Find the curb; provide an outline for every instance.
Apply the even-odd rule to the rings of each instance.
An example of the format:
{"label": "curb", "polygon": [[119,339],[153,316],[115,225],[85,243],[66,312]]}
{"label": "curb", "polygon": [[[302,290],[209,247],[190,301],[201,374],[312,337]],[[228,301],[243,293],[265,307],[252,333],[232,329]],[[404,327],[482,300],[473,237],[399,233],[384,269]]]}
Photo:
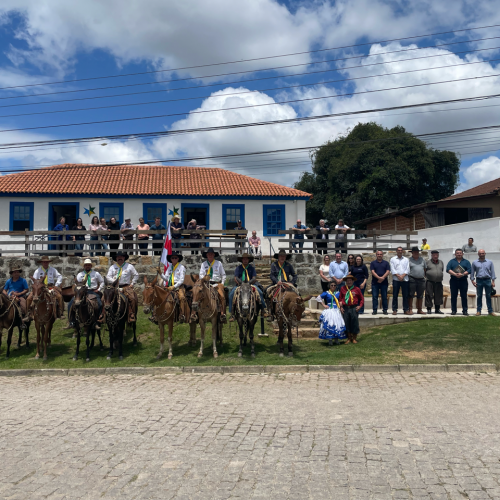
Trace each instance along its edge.
{"label": "curb", "polygon": [[372,373],[413,373],[446,372],[452,373],[475,372],[489,373],[500,371],[500,365],[488,363],[482,364],[415,364],[381,365],[370,364],[358,365],[245,365],[219,366],[191,366],[177,367],[173,366],[153,367],[118,367],[96,368],[46,369],[12,369],[0,370],[0,377],[44,376],[112,375],[151,375],[174,374],[259,374],[339,372]]}

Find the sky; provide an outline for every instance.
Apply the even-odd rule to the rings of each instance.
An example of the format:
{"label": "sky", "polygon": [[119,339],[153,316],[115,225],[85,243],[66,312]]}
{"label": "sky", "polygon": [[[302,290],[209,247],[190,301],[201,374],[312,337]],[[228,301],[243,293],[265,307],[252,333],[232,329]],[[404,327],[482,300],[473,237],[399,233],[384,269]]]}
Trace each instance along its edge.
{"label": "sky", "polygon": [[[314,148],[343,134],[360,122],[375,121],[388,128],[400,125],[416,135],[500,125],[500,97],[392,110],[386,108],[496,95],[500,80],[500,11],[496,1],[394,0],[289,1],[261,0],[185,0],[181,2],[158,0],[91,0],[72,2],[57,0],[1,0],[0,13],[0,170],[6,171],[64,163],[152,162],[159,159],[173,165],[216,166],[289,186],[299,179],[302,172],[311,170],[310,155]],[[460,191],[500,177],[500,129],[491,128],[426,139],[432,147],[456,151],[461,157]],[[98,137],[94,141],[28,146],[21,143],[85,138]],[[303,150],[225,158],[208,157],[293,149]],[[320,119],[296,121],[300,118],[341,114]],[[136,134],[162,132],[163,136],[141,137]],[[265,124],[281,120],[288,123]]]}

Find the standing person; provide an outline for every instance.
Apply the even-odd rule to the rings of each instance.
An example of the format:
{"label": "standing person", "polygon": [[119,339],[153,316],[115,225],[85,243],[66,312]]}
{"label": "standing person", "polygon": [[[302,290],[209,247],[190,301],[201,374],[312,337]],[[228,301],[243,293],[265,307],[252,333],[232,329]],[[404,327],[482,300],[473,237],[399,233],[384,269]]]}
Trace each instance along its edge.
{"label": "standing person", "polygon": [[[56,225],[53,229],[53,231],[62,231],[64,230],[69,231],[69,227],[66,223],[66,221],[65,217],[61,217],[59,220],[59,224]],[[64,256],[67,254],[66,253],[63,249],[62,245],[58,247],[59,252],[60,250],[59,256]],[[66,235],[65,238],[66,241],[70,241],[72,240],[72,236]],[[56,238],[60,241],[64,240],[62,235]],[[70,249],[67,245],[66,249]]]}
{"label": "standing person", "polygon": [[[91,241],[95,241],[98,240],[98,235],[95,234],[95,231],[101,230],[100,226],[99,219],[97,216],[93,216],[90,224],[89,225],[89,230],[92,231],[90,238]],[[100,248],[100,244],[98,243],[91,243],[90,245],[90,249],[95,250],[101,249]],[[97,252],[90,252],[90,256],[92,257],[95,255],[99,255],[99,253]]]}
{"label": "standing person", "polygon": [[335,253],[335,261],[330,263],[329,270],[329,275],[332,279],[332,281],[336,284],[336,288],[339,289],[345,284],[344,279],[349,274],[348,267],[347,263],[342,261],[342,255],[340,251]]}
{"label": "standing person", "polygon": [[134,230],[134,226],[131,222],[131,218],[125,218],[125,221],[121,226],[120,230],[122,234],[122,238],[124,241],[122,246],[124,250],[132,250],[133,252],[133,243],[125,243],[125,241],[132,241],[134,237],[133,233],[130,232]]}
{"label": "standing person", "polygon": [[189,306],[186,299],[184,282],[186,270],[184,266],[179,263],[183,261],[183,256],[178,252],[174,252],[167,256],[167,261],[171,264],[166,270],[165,274],[161,274],[162,279],[164,280],[165,286],[168,290],[177,292],[180,308],[179,322],[182,323],[189,320]]}
{"label": "standing person", "polygon": [[15,263],[11,265],[9,273],[12,277],[6,281],[2,293],[13,299],[14,297],[21,311],[22,329],[26,329],[27,315],[27,306],[26,299],[29,289],[27,282],[21,275],[23,271],[20,265]]}
{"label": "standing person", "polygon": [[182,231],[186,230],[185,229],[183,224],[182,224],[178,215],[174,215],[171,219],[171,224],[170,229],[171,227],[172,244],[173,248],[178,250],[180,253],[181,245]]}
{"label": "standing person", "polygon": [[[85,234],[80,234],[82,235],[76,235],[72,236],[73,241],[75,242],[75,246],[75,250],[83,250],[85,244],[81,243],[76,243],[77,242],[85,241]],[[86,227],[83,224],[82,218],[78,218],[75,225],[72,227],[72,231],[86,231]],[[76,256],[82,257],[83,253],[75,253],[75,257]]]}
{"label": "standing person", "polygon": [[468,243],[462,246],[462,252],[465,253],[473,253],[477,252],[477,248],[474,244],[474,240],[471,236],[471,238],[468,238]]}
{"label": "standing person", "polygon": [[357,344],[357,336],[359,333],[359,321],[358,312],[364,304],[364,298],[360,289],[354,285],[355,278],[351,275],[347,275],[345,278],[345,285],[340,289],[339,298],[339,302],[344,319],[348,339],[345,344],[352,342],[353,344]]}
{"label": "standing person", "polygon": [[[116,251],[119,247],[119,243],[111,243],[111,241],[120,241],[120,234],[110,234],[109,236],[110,258],[114,261],[116,258],[117,253]],[[109,231],[119,231],[121,227],[119,221],[117,221],[115,217],[111,217],[109,222],[107,225]]]}
{"label": "standing person", "polygon": [[323,264],[319,268],[319,272],[321,280],[322,292],[326,292],[330,289],[330,285],[333,281],[329,274],[330,264],[330,258],[327,254],[323,258]]}
{"label": "standing person", "polygon": [[355,258],[354,254],[349,254],[347,257],[347,261],[348,269],[349,273],[351,273],[353,266],[354,268],[355,262]]}
{"label": "standing person", "polygon": [[[358,254],[355,258],[355,264],[350,272],[355,278],[354,285],[359,288],[364,297],[369,274],[367,267],[364,263],[363,257]],[[359,310],[359,314],[364,314],[364,303]]]}
{"label": "standing person", "polygon": [[202,252],[202,257],[206,259],[201,265],[199,274],[199,278],[202,279],[206,276],[209,276],[210,282],[217,290],[219,296],[220,310],[221,316],[220,318],[222,323],[226,323],[226,305],[224,285],[226,278],[226,274],[222,264],[220,261],[214,259],[219,256],[219,253],[214,251],[214,249],[209,247],[206,252]]}
{"label": "standing person", "polygon": [[316,246],[318,254],[328,254],[328,244],[327,240],[329,239],[329,234],[330,228],[326,224],[323,218],[316,227],[317,235],[317,239],[321,240],[321,243],[317,243]]}
{"label": "standing person", "polygon": [[335,248],[341,250],[347,252],[347,233],[350,229],[350,227],[344,224],[343,219],[339,219],[338,224],[334,227],[337,231],[336,239],[343,241],[336,242]]}
{"label": "standing person", "polygon": [[316,298],[317,302],[323,305],[324,309],[318,321],[320,325],[319,338],[324,340],[328,340],[330,346],[334,344],[338,345],[340,340],[346,340],[347,337],[345,332],[346,330],[345,323],[341,311],[339,300],[340,292],[335,290],[335,285],[332,281],[330,284],[330,289],[325,291]]}
{"label": "standing person", "polygon": [[[236,241],[235,244],[235,252],[236,254],[241,253],[243,253],[243,251],[245,244],[244,240],[246,239],[246,234],[244,235],[235,235],[235,239],[238,240],[242,240],[240,241]],[[237,225],[234,229],[234,230],[238,231],[242,231],[247,229],[242,226],[242,221],[238,219],[237,224]]]}
{"label": "standing person", "polygon": [[444,264],[439,258],[439,251],[435,250],[431,250],[431,259],[427,261],[425,298],[425,304],[429,315],[432,311],[433,302],[434,302],[435,314],[445,314],[440,309],[440,307],[443,303],[443,282]]}
{"label": "standing person", "polygon": [[421,249],[419,250],[430,250],[430,246],[428,245],[427,240],[426,238],[423,238],[422,241]]}
{"label": "standing person", "polygon": [[254,229],[251,236],[249,240],[250,253],[255,256],[259,258],[263,257],[262,256],[261,243],[261,239],[257,235],[256,231]]}
{"label": "standing person", "polygon": [[[148,245],[147,241],[149,240],[149,235],[147,234],[143,234],[137,233],[137,240],[141,242],[138,244],[140,251],[140,255],[148,255],[148,250],[147,252]],[[137,225],[136,229],[141,231],[150,229],[149,225],[145,223],[144,218],[140,217],[139,220],[139,225]]]}
{"label": "standing person", "polygon": [[496,277],[493,262],[486,258],[486,254],[485,250],[481,249],[478,252],[478,259],[473,262],[471,266],[471,282],[477,289],[477,309],[476,316],[481,316],[483,288],[485,293],[488,312],[488,314],[494,316],[491,300],[492,287],[495,287],[495,283]]}
{"label": "standing person", "polygon": [[404,314],[409,316],[409,306],[408,302],[409,288],[409,260],[403,256],[403,248],[399,246],[396,250],[396,255],[390,259],[390,268],[393,279],[393,299],[392,303],[393,315],[397,315],[398,303],[398,296],[400,289],[402,294]]}
{"label": "standing person", "polygon": [[413,300],[416,295],[417,314],[426,314],[422,309],[423,298],[425,289],[425,279],[427,264],[425,260],[420,255],[419,248],[416,246],[412,248],[412,255],[409,259],[409,264],[410,268],[409,275],[409,311],[412,316],[413,314]]}
{"label": "standing person", "polygon": [[468,281],[467,276],[469,276],[471,272],[471,265],[469,261],[463,258],[463,253],[462,249],[456,249],[455,254],[455,258],[450,260],[447,265],[446,271],[450,276],[450,286],[452,315],[457,315],[457,303],[458,293],[460,292],[463,316],[468,316],[467,292],[468,288]]}
{"label": "standing person", "polygon": [[388,302],[387,298],[388,284],[388,276],[390,272],[390,266],[388,262],[383,259],[383,251],[379,250],[376,253],[376,260],[370,263],[370,269],[372,276],[372,305],[373,309],[372,316],[377,314],[379,291],[381,295],[383,314],[388,316]]}
{"label": "standing person", "polygon": [[[108,231],[108,227],[106,221],[104,217],[99,218],[100,224],[99,224],[101,232],[102,231]],[[102,243],[101,242],[102,249],[107,250],[109,249],[108,244],[104,242],[108,240],[108,235],[102,233],[101,237]],[[104,251],[105,252],[101,252],[101,255],[105,256],[106,252]]]}
{"label": "standing person", "polygon": [[[296,224],[292,228],[294,231],[293,240],[300,240],[292,243],[293,248],[295,253],[303,253],[304,239],[305,238],[304,234],[308,227],[302,224],[300,219],[298,219]],[[296,250],[298,246],[299,250]]]}
{"label": "standing person", "polygon": [[[152,244],[153,250],[153,255],[161,255],[163,246],[164,235],[162,233],[152,234],[152,238],[153,242]],[[151,230],[158,231],[164,231],[166,230],[165,226],[161,222],[160,217],[156,217],[155,222],[150,228]],[[176,233],[172,233],[172,238],[174,242],[174,234]],[[176,245],[175,248],[179,248]],[[179,236],[180,238],[180,233]]]}
{"label": "standing person", "polygon": [[[202,230],[206,229],[206,226],[200,225],[198,225],[196,220],[192,219],[188,224],[186,230]],[[190,240],[191,239],[200,240],[201,238],[201,234],[194,233],[188,235]],[[189,246],[193,248],[200,248],[201,244],[202,243],[191,243],[187,246]],[[191,250],[191,254],[197,254],[200,252],[197,250]]]}

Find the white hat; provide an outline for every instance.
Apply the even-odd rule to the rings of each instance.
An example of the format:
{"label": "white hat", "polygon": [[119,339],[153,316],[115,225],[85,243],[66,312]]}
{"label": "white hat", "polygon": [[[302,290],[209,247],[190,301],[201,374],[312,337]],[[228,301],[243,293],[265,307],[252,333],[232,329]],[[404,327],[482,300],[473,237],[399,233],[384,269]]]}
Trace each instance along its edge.
{"label": "white hat", "polygon": [[127,220],[131,220],[131,218],[129,217],[125,217],[124,221],[125,220],[126,221]]}
{"label": "white hat", "polygon": [[92,259],[88,259],[88,258],[84,260],[84,265],[88,264],[92,265],[93,264],[91,260]]}

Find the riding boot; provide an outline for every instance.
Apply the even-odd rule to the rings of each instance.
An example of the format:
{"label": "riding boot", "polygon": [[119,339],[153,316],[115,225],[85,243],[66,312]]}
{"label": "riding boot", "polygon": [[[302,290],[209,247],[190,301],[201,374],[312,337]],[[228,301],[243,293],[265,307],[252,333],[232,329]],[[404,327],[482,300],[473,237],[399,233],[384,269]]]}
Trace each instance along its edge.
{"label": "riding boot", "polygon": [[412,311],[413,303],[413,298],[409,298],[408,300],[409,306],[408,313],[409,315],[413,315],[413,309]]}
{"label": "riding boot", "polygon": [[351,341],[352,337],[351,333],[347,333],[347,338],[344,344],[349,344]]}
{"label": "riding boot", "polygon": [[357,334],[352,334],[352,342],[353,344],[357,344]]}
{"label": "riding boot", "polygon": [[417,297],[417,314],[421,314],[424,315],[427,313],[423,311],[422,306],[423,299],[418,299]]}

